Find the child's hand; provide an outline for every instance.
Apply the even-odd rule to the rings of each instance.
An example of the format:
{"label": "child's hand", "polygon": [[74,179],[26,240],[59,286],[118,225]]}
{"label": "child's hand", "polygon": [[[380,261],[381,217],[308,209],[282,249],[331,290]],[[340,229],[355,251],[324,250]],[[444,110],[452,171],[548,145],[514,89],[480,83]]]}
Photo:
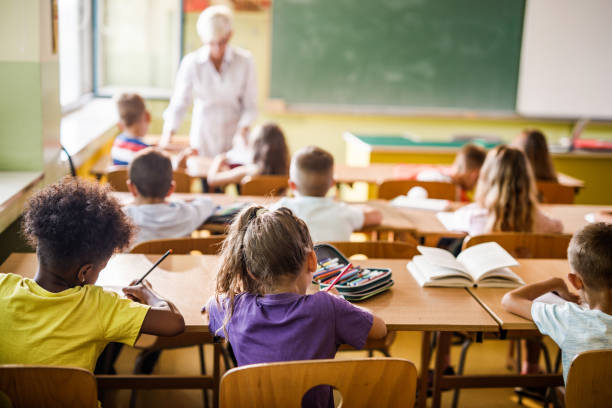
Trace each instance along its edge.
{"label": "child's hand", "polygon": [[124,294],[130,299],[137,302],[145,304],[151,304],[155,298],[156,301],[157,297],[152,290],[151,284],[145,279],[141,284],[136,285],[136,279],[129,284],[131,285],[122,289]]}

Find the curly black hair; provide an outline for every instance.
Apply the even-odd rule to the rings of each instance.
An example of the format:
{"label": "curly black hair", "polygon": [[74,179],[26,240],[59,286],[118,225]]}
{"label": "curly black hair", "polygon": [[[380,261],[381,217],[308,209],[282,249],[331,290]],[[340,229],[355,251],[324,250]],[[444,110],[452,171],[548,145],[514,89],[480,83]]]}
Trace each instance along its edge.
{"label": "curly black hair", "polygon": [[129,246],[135,228],[123,211],[118,201],[108,194],[109,188],[96,183],[81,179],[67,178],[62,181],[44,188],[30,199],[23,218],[22,229],[26,238],[37,250],[40,261],[48,266],[58,268],[68,268],[88,263],[97,263],[106,262],[114,252],[124,250]]}

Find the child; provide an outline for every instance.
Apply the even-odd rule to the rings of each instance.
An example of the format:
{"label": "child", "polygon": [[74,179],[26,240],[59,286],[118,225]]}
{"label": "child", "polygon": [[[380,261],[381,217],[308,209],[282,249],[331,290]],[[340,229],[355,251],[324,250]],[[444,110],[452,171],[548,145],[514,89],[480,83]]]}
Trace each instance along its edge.
{"label": "child", "polygon": [[[313,272],[317,269],[317,260],[306,224],[285,207],[272,211],[259,206],[250,206],[241,212],[231,226],[223,246],[217,280],[217,297],[209,300],[207,307],[210,331],[224,337],[231,343],[239,365],[280,361],[333,358],[339,345],[345,343],[359,349],[364,346],[367,338],[383,338],[386,334],[386,327],[383,320],[337,296],[326,292],[318,292],[311,295],[305,294],[311,284]],[[303,406],[333,407],[333,399],[330,387],[317,387],[316,391],[307,393]]]}
{"label": "child", "polygon": [[548,233],[561,233],[563,229],[561,222],[544,214],[537,205],[535,182],[532,175],[531,169],[525,156],[520,150],[505,145],[501,145],[491,150],[488,154],[481,170],[475,193],[475,202],[456,211],[451,222],[453,229],[475,235],[491,232],[506,231]]}
{"label": "child", "polygon": [[537,181],[558,182],[557,177],[548,148],[547,142],[545,136],[541,131],[534,129],[527,129],[514,140],[512,144],[524,152],[532,168],[535,179]]}
{"label": "child", "polygon": [[470,201],[466,193],[473,190],[476,185],[480,171],[486,156],[486,150],[479,145],[471,144],[465,144],[457,154],[452,166],[448,171],[444,171],[437,169],[429,169],[421,171],[416,175],[416,179],[420,181],[428,181],[449,182],[454,184],[458,187],[458,192],[457,196],[460,201]]}
{"label": "child", "polygon": [[140,95],[133,93],[124,93],[118,97],[117,105],[120,119],[118,125],[121,131],[114,142],[111,151],[111,157],[114,165],[128,165],[133,159],[137,152],[150,146],[141,140],[147,133],[149,124],[151,120],[150,114],[146,109],[144,101]]}
{"label": "child", "polygon": [[133,204],[127,206],[123,209],[139,229],[134,244],[155,239],[184,237],[189,235],[201,225],[213,212],[216,206],[209,198],[197,198],[189,202],[167,200],[174,190],[174,184],[171,160],[166,153],[154,148],[147,148],[137,154],[129,166],[128,188],[134,197]]}
{"label": "child", "polygon": [[249,158],[248,162],[235,167],[236,163],[230,163],[227,154],[221,154],[215,157],[208,172],[207,181],[209,188],[223,187],[229,184],[238,183],[244,178],[248,176],[259,175],[287,175],[289,166],[289,152],[283,132],[276,124],[270,123],[261,126],[255,127],[249,136],[248,154]]}
{"label": "child", "polygon": [[[532,319],[542,334],[549,335],[562,350],[563,377],[566,382],[571,362],[576,356],[584,351],[602,349],[612,349],[612,225],[601,223],[587,225],[573,236],[568,249],[568,257],[571,269],[567,279],[578,292],[580,296],[571,293],[564,281],[558,278],[553,278],[537,283],[526,285],[507,293],[502,300],[503,308],[527,319]],[[533,300],[552,290],[569,302],[562,304],[547,304]],[[579,306],[579,299],[583,299],[586,308]]]}
{"label": "child", "polygon": [[377,210],[367,206],[350,206],[326,196],[330,188],[334,185],[333,170],[334,160],[332,155],[323,149],[313,146],[308,146],[296,152],[291,161],[289,186],[294,193],[295,198],[283,198],[272,206],[272,208],[288,207],[297,216],[305,221],[310,231],[313,241],[348,241],[352,232],[367,226],[379,225],[382,220],[382,214]]}
{"label": "child", "polygon": [[45,188],[32,198],[24,215],[23,228],[25,235],[36,248],[39,264],[34,280],[11,274],[0,274],[0,308],[2,315],[0,322],[0,364],[19,364],[73,366],[93,371],[96,359],[108,342],[115,341],[133,345],[140,333],[168,336],[180,334],[184,329],[183,317],[172,304],[155,293],[149,283],[123,288],[124,293],[141,304],[121,298],[116,294],[94,285],[99,274],[115,251],[123,249],[129,244],[133,227],[115,199],[109,196],[107,190],[96,183],[66,179],[65,181]]}

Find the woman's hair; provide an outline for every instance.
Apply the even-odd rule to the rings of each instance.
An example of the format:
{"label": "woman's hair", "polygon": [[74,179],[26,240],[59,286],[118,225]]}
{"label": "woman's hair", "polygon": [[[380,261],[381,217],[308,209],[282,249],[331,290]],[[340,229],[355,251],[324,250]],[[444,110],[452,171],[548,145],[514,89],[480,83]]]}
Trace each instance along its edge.
{"label": "woman's hair", "polygon": [[232,32],[233,20],[232,12],[229,7],[222,5],[215,5],[206,8],[199,16],[196,26],[197,32],[204,44],[212,41],[218,41],[223,39]]}
{"label": "woman's hair", "polygon": [[273,123],[268,123],[254,129],[255,134],[252,141],[253,163],[259,167],[261,175],[289,175],[290,156],[288,147],[283,133],[279,126]]}
{"label": "woman's hair", "polygon": [[33,196],[29,201],[22,223],[23,233],[31,245],[36,248],[41,263],[53,269],[63,268],[67,269],[87,263],[105,262],[115,251],[127,248],[133,235],[134,227],[116,199],[108,194],[109,190],[108,185],[103,186],[97,183],[79,179],[73,179],[67,177],[62,182],[48,186]]}
{"label": "woman's hair", "polygon": [[524,152],[533,170],[534,176],[537,181],[546,181],[557,182],[557,176],[549,152],[546,138],[541,131],[534,129],[526,129],[516,140],[515,145]]}
{"label": "woman's hair", "polygon": [[480,173],[475,194],[475,201],[489,212],[489,219],[487,225],[487,230],[492,232],[501,231],[532,232],[534,227],[535,213],[537,208],[536,189],[531,169],[524,154],[521,150],[506,145],[502,145],[493,149],[488,153]]}
{"label": "woman's hair", "polygon": [[228,235],[222,246],[216,284],[216,292],[218,305],[220,296],[225,297],[224,304],[227,308],[223,327],[224,331],[233,313],[235,296],[243,292],[259,295],[263,295],[270,292],[284,279],[295,279],[299,274],[313,246],[308,228],[305,223],[285,207],[272,211],[260,206],[252,205],[242,210],[230,226]]}

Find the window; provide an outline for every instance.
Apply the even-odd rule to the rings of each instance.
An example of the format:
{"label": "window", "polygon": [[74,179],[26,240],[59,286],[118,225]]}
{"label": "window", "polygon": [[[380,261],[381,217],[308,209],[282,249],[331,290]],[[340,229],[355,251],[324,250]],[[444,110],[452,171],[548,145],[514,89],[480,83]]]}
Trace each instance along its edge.
{"label": "window", "polygon": [[91,0],[59,0],[58,5],[58,19],[60,86],[60,103],[64,112],[77,108],[86,100],[91,97],[92,89],[92,33]]}
{"label": "window", "polygon": [[167,98],[171,96],[174,80],[180,59],[181,29],[181,0],[98,0],[97,5],[97,28],[96,37],[97,45],[96,84],[97,94],[107,96],[129,89],[149,98]]}

